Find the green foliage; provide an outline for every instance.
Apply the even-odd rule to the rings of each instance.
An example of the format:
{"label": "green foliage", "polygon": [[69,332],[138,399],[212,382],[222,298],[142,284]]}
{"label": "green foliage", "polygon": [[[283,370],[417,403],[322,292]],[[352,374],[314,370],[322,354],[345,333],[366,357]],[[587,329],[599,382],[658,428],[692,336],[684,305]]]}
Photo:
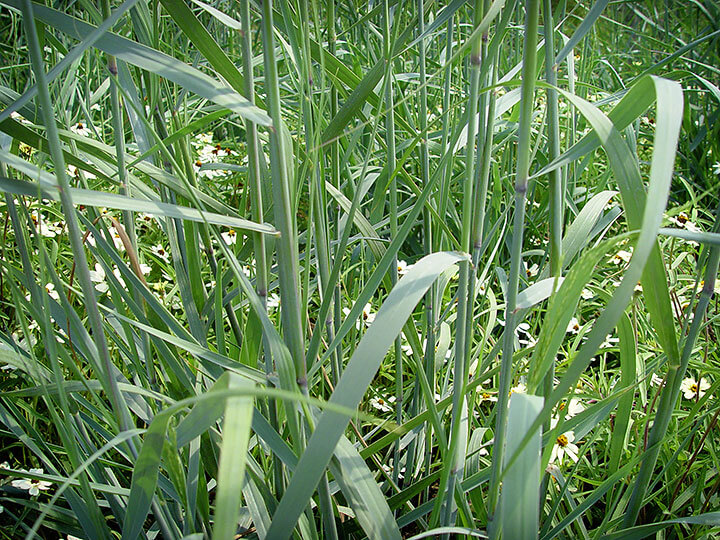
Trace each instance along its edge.
{"label": "green foliage", "polygon": [[606,2],[496,1],[402,2],[138,0],[43,4],[22,0],[0,0],[0,210],[5,218],[0,263],[0,537],[161,538],[577,538],[711,537],[719,531],[718,430],[720,375],[716,278],[720,261],[720,80],[716,2]]}

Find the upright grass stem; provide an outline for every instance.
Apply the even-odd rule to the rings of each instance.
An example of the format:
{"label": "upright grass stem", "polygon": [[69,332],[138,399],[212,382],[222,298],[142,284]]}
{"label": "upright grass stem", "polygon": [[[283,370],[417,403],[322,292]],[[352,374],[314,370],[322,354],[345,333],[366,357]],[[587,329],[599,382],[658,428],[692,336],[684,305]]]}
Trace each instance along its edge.
{"label": "upright grass stem", "polygon": [[276,225],[281,234],[278,243],[279,276],[282,304],[281,315],[284,331],[284,336],[294,361],[299,388],[307,394],[307,374],[304,348],[303,327],[298,300],[300,296],[297,283],[298,269],[297,240],[294,213],[290,195],[291,191],[286,152],[284,147],[282,130],[283,126],[277,69],[274,47],[272,0],[264,0],[263,4],[262,33],[264,50],[265,84],[270,115],[273,125],[270,130],[270,152],[274,209]]}
{"label": "upright grass stem", "polygon": [[531,146],[531,130],[536,72],[536,49],[539,13],[539,0],[526,0],[525,34],[522,73],[521,107],[518,134],[517,169],[515,180],[515,198],[510,273],[508,277],[503,346],[498,392],[497,411],[488,497],[489,529],[491,538],[498,538],[500,533],[497,517],[497,505],[499,493],[499,481],[503,462],[509,397],[514,349],[514,331],[516,324],[516,309],[520,270],[522,262],[522,245],[525,216],[525,204],[528,187],[529,165]]}
{"label": "upright grass stem", "polygon": [[35,25],[31,0],[23,0],[23,22],[25,26],[32,66],[38,88],[38,94],[57,180],[60,198],[67,225],[70,242],[76,264],[78,277],[82,290],[95,343],[102,367],[102,371],[98,375],[110,400],[111,406],[121,430],[126,432],[132,425],[130,414],[113,373],[114,367],[111,360],[97,303],[94,285],[90,277],[88,265],[66,173],[66,167],[46,78],[42,56]]}

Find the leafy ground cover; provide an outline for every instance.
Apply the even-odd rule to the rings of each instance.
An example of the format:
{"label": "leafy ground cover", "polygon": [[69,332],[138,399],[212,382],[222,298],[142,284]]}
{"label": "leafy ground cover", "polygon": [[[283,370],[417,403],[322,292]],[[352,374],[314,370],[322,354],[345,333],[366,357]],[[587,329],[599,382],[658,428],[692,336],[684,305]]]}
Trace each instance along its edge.
{"label": "leafy ground cover", "polygon": [[0,536],[7,538],[451,538],[711,538],[720,530],[718,305],[720,133],[720,9],[715,2],[424,1],[344,2],[184,0],[40,3],[0,0],[0,186],[4,221],[0,261]]}

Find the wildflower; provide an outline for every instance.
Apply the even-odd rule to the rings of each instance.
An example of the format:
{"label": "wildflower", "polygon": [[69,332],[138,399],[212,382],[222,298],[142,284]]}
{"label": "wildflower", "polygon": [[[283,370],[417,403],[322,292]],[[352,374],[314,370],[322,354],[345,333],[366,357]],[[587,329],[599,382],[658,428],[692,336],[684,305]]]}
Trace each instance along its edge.
{"label": "wildflower", "polygon": [[49,296],[54,299],[59,301],[59,294],[55,289],[55,285],[52,283],[48,283],[45,285],[45,289]]}
{"label": "wildflower", "polygon": [[714,174],[719,175],[720,175],[720,161],[718,162],[716,162],[713,166],[713,170]]}
{"label": "wildflower", "polygon": [[498,399],[497,396],[492,394],[493,393],[488,392],[483,389],[478,387],[477,391],[480,395],[481,401],[480,400],[480,404],[497,402]]}
{"label": "wildflower", "polygon": [[269,310],[273,310],[280,306],[281,300],[280,296],[276,293],[272,293],[267,297],[267,301],[266,305]]}
{"label": "wildflower", "polygon": [[622,263],[627,263],[631,260],[632,253],[631,251],[619,250],[616,254],[612,256],[611,261],[614,264],[618,265]]}
{"label": "wildflower", "polygon": [[154,215],[152,214],[146,213],[142,213],[142,212],[137,215],[137,220],[148,225],[150,225],[154,219]]}
{"label": "wildflower", "polygon": [[575,436],[573,431],[569,431],[562,434],[557,437],[551,453],[550,462],[553,463],[555,462],[562,463],[565,456],[570,457],[574,462],[578,462],[578,446],[574,444]]}
{"label": "wildflower", "polygon": [[689,216],[684,212],[680,212],[677,216],[669,218],[669,221],[678,227],[685,229],[691,232],[700,232],[700,230],[695,223],[691,222]]}
{"label": "wildflower", "polygon": [[572,317],[570,321],[566,330],[566,332],[569,332],[573,334],[578,334],[581,328],[581,326],[579,323],[578,319],[574,317]]}
{"label": "wildflower", "polygon": [[[80,178],[81,170],[71,164],[67,166],[67,173],[70,177],[75,178]],[[91,180],[96,179],[95,175],[89,172],[82,170],[82,174],[87,180]]]}
{"label": "wildflower", "polygon": [[370,399],[370,405],[377,410],[381,412],[391,412],[393,409],[392,405],[396,400],[396,396],[391,396],[386,399],[379,397],[375,397]]}
{"label": "wildflower", "polygon": [[94,269],[95,270],[90,270],[90,277],[92,282],[95,283],[95,288],[98,292],[103,293],[107,292],[109,288],[108,284],[105,280],[105,272],[102,266],[98,263],[96,263]]}
{"label": "wildflower", "polygon": [[221,235],[223,239],[227,245],[233,245],[236,243],[237,239],[237,234],[235,230],[234,229],[230,229],[226,232],[221,233]]}
{"label": "wildflower", "polygon": [[558,412],[566,411],[565,413],[568,418],[570,418],[584,411],[585,407],[579,399],[575,398],[571,398],[567,403],[563,402],[558,407]]}
{"label": "wildflower", "polygon": [[120,251],[124,251],[125,247],[120,234],[115,227],[111,226],[111,227],[107,228],[111,238],[116,250]]}
{"label": "wildflower", "polygon": [[139,266],[140,270],[143,275],[147,275],[152,271],[152,267],[148,264],[140,263]]}
{"label": "wildflower", "polygon": [[[372,312],[372,307],[370,303],[367,303],[363,308],[361,318],[365,325],[366,326],[370,326],[375,319],[376,314]],[[352,311],[348,308],[343,308],[343,312],[346,316]],[[361,326],[359,319],[356,323],[356,328],[359,330]]]}
{"label": "wildflower", "polygon": [[686,399],[702,398],[711,385],[704,377],[700,379],[699,384],[693,377],[686,377],[681,384],[681,391],[683,392]]}
{"label": "wildflower", "polygon": [[[13,487],[28,491],[31,496],[38,496],[41,490],[48,490],[53,483],[41,480],[29,479],[20,479],[11,481]],[[43,474],[43,469],[39,468],[37,469],[30,469],[29,473],[38,474]]]}
{"label": "wildflower", "polygon": [[397,264],[397,271],[400,276],[404,275],[415,265],[408,265],[406,261],[404,260],[399,260]]}
{"label": "wildflower", "polygon": [[86,125],[81,122],[77,122],[77,123],[70,127],[70,130],[75,133],[82,136],[86,137],[90,136],[91,132],[87,127]]}
{"label": "wildflower", "polygon": [[594,298],[594,294],[590,289],[584,288],[581,292],[581,297],[586,300],[590,300],[590,299]]}
{"label": "wildflower", "polygon": [[527,388],[525,384],[521,382],[520,381],[517,385],[511,388],[509,394],[512,395],[513,393],[526,394],[527,392]]}
{"label": "wildflower", "polygon": [[528,346],[532,346],[536,344],[536,340],[529,332],[531,326],[527,323],[523,322],[518,324],[515,331],[518,338],[518,343],[522,345]]}
{"label": "wildflower", "polygon": [[169,254],[161,244],[154,245],[150,248],[152,253],[163,260],[164,262],[169,263]]}
{"label": "wildflower", "polygon": [[663,378],[658,375],[654,373],[653,372],[651,379],[651,384],[654,386],[663,386],[664,384],[664,378]]}
{"label": "wildflower", "polygon": [[536,277],[539,272],[539,268],[538,264],[535,263],[528,267],[526,266],[526,274],[528,278]]}
{"label": "wildflower", "polygon": [[608,335],[600,346],[600,348],[609,348],[614,346],[619,342],[619,338],[615,338]]}

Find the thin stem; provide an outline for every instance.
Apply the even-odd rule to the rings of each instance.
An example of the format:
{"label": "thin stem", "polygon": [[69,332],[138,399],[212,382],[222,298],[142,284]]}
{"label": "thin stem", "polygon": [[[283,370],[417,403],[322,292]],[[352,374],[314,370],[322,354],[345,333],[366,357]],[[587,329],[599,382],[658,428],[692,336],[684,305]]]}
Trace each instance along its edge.
{"label": "thin stem", "polygon": [[539,12],[539,0],[527,0],[526,11],[522,73],[521,108],[519,123],[517,162],[515,185],[514,218],[511,251],[511,265],[508,279],[502,354],[498,393],[497,411],[488,498],[489,530],[491,538],[498,538],[500,533],[498,517],[496,514],[499,491],[500,474],[503,464],[505,437],[514,348],[514,332],[516,324],[516,309],[520,270],[522,262],[522,246],[524,227],[526,194],[528,187],[529,166],[531,146],[531,130],[536,72],[536,50]]}

